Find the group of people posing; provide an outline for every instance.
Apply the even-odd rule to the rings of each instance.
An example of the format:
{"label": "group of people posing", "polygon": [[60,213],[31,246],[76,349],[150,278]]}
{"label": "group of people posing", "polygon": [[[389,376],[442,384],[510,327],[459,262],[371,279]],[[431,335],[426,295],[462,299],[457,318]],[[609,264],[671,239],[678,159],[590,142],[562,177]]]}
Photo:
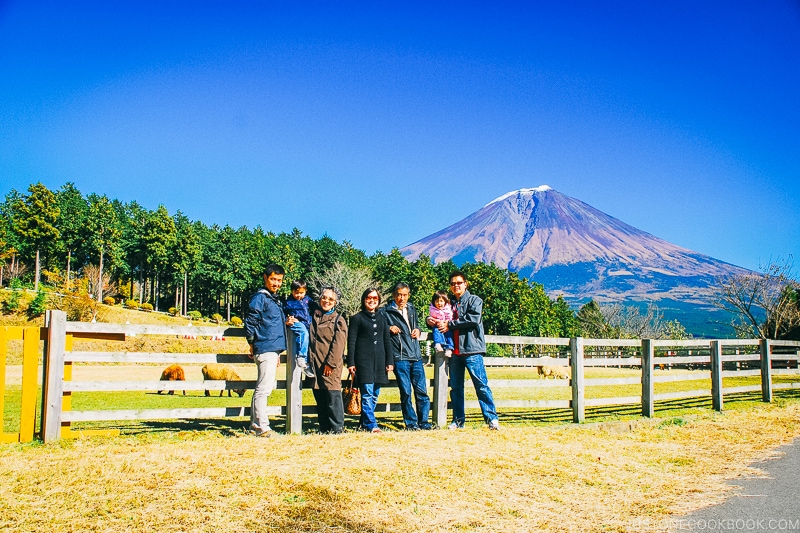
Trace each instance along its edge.
{"label": "group of people posing", "polygon": [[[277,295],[282,285],[285,272],[281,265],[271,264],[264,271],[264,286],[250,299],[244,323],[245,335],[258,370],[258,376],[252,400],[250,432],[256,436],[269,437],[273,435],[266,412],[268,396],[275,387],[279,355],[287,347],[285,326],[294,331],[296,362],[313,389],[320,433],[342,433],[344,425],[344,409],[342,397],[342,377],[345,365],[358,385],[361,395],[360,429],[376,433],[381,432],[374,414],[381,387],[389,384],[389,374],[393,373],[399,387],[404,424],[407,430],[429,430],[430,401],[419,340],[421,333],[417,309],[409,302],[410,290],[406,283],[399,283],[393,288],[391,301],[381,307],[381,293],[375,288],[367,288],[361,296],[361,311],[350,317],[349,325],[335,308],[340,296],[334,286],[321,287],[318,303],[306,297],[306,285],[299,281],[292,282],[291,295],[284,303]],[[476,391],[483,416],[490,429],[499,429],[499,421],[482,359],[486,351],[482,320],[482,300],[468,291],[467,279],[463,272],[455,271],[449,277],[452,300],[444,290],[434,293],[426,323],[432,330],[437,356],[444,357],[449,365],[450,393],[453,414],[449,429],[463,428],[465,422],[464,391],[465,373],[469,373]]]}

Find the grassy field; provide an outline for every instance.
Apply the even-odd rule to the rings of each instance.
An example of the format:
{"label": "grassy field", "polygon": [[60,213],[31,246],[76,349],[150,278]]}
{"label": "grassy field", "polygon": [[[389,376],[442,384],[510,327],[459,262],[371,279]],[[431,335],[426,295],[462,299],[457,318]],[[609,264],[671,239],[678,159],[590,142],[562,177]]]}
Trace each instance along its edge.
{"label": "grassy field", "polygon": [[295,531],[415,532],[420,531],[636,531],[635,522],[648,519],[654,523],[719,501],[728,493],[724,480],[755,472],[747,466],[800,435],[800,400],[780,398],[773,406],[747,400],[730,401],[728,410],[720,414],[699,408],[698,414],[635,423],[579,426],[551,422],[545,425],[518,424],[509,415],[501,432],[489,432],[471,416],[472,427],[459,431],[387,432],[379,436],[352,431],[340,436],[308,435],[263,439],[244,437],[225,421],[216,427],[168,427],[111,438],[90,438],[53,444],[0,445],[0,530],[56,532],[79,531],[206,531],[210,532]]}
{"label": "grassy field", "polygon": [[[755,472],[746,465],[769,455],[774,448],[800,436],[800,391],[776,391],[774,404],[762,404],[759,393],[726,395],[724,413],[711,412],[711,397],[656,402],[656,420],[641,419],[639,405],[586,408],[587,425],[572,425],[570,409],[500,409],[502,431],[489,432],[476,409],[468,411],[467,428],[460,431],[404,432],[399,412],[379,414],[379,422],[387,431],[377,436],[356,431],[357,417],[348,417],[344,436],[316,435],[314,417],[304,417],[305,434],[269,439],[246,437],[242,431],[247,419],[147,421],[74,424],[74,429],[104,427],[120,429],[122,436],[0,446],[0,530],[57,532],[88,531],[226,531],[231,532],[274,531],[386,532],[447,531],[635,531],[642,520],[658,523],[723,499],[727,493],[726,479]],[[143,392],[75,393],[72,397],[73,410],[249,406],[252,391],[241,397],[205,397],[201,390],[172,396]],[[75,349],[162,352],[245,353],[244,341],[183,340],[140,336],[124,341],[76,341]],[[75,364],[74,381],[157,379],[164,365]],[[3,418],[4,431],[17,431],[20,369],[12,341]],[[569,388],[494,388],[496,399],[569,399]],[[711,388],[708,371],[656,370],[656,374],[691,374],[696,380],[656,384],[656,393]],[[640,395],[639,385],[586,386],[586,398]],[[489,380],[536,379],[535,369],[488,368]],[[639,369],[586,368],[586,378],[639,377]],[[726,387],[759,384],[759,377],[734,377],[723,380]],[[386,387],[379,402],[399,402],[397,388]],[[242,379],[255,379],[254,364],[236,366]],[[200,365],[184,365],[189,380],[200,380]],[[284,391],[273,392],[269,404],[284,404]],[[798,380],[798,376],[774,376],[776,382]],[[279,432],[285,429],[280,417],[272,425]],[[314,404],[309,391],[304,391],[304,404]],[[143,313],[157,320],[184,320]],[[468,399],[475,399],[471,385],[467,386]]]}

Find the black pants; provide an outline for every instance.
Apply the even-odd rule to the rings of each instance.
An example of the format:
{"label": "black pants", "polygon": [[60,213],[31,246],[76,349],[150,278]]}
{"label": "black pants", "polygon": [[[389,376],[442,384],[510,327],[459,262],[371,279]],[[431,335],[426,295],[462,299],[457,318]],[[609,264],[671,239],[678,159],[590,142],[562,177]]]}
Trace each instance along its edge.
{"label": "black pants", "polygon": [[341,390],[312,389],[317,407],[317,411],[319,427],[321,433],[340,433],[343,431],[344,417],[343,402]]}

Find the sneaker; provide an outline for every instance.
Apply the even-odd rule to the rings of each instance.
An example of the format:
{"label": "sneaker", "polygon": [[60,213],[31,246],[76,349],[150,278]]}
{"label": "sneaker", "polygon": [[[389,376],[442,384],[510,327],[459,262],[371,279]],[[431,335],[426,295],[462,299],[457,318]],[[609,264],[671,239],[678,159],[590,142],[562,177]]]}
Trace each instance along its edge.
{"label": "sneaker", "polygon": [[448,425],[448,429],[451,430],[463,429],[464,428],[463,423],[453,422]]}
{"label": "sneaker", "polygon": [[453,351],[449,349],[448,349],[444,351],[444,357],[447,358],[451,358],[452,356]]}
{"label": "sneaker", "polygon": [[382,430],[381,429],[376,427],[371,430],[371,433],[376,434],[381,434],[382,432]]}
{"label": "sneaker", "polygon": [[271,438],[275,435],[274,431],[270,429],[260,432],[256,432],[254,429],[246,428],[243,432],[247,435],[262,438]]}
{"label": "sneaker", "polygon": [[434,426],[431,424],[422,424],[424,425],[420,425],[420,429],[424,431],[434,430]]}
{"label": "sneaker", "polygon": [[489,429],[492,430],[499,430],[500,428],[500,424],[498,419],[494,419],[489,422]]}
{"label": "sneaker", "polygon": [[306,369],[308,366],[306,361],[305,358],[301,357],[296,357],[296,366],[300,368],[301,369]]}
{"label": "sneaker", "polygon": [[307,367],[303,369],[303,373],[306,377],[310,378],[314,378],[315,376],[313,369],[309,366],[307,366]]}

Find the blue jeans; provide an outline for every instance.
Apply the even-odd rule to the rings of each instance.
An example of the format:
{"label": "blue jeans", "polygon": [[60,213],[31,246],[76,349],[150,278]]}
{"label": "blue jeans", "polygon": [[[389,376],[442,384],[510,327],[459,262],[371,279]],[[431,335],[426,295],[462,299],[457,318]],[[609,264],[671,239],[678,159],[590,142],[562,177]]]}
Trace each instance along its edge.
{"label": "blue jeans", "polygon": [[361,396],[361,406],[360,427],[370,431],[378,426],[375,416],[375,410],[381,386],[377,385],[371,383],[369,384],[363,384],[359,385]]}
{"label": "blue jeans", "polygon": [[291,331],[295,334],[294,340],[295,344],[295,357],[299,357],[305,359],[307,364],[308,362],[309,332],[303,323],[298,321],[290,326]]}
{"label": "blue jeans", "polygon": [[450,394],[453,413],[453,422],[462,427],[465,421],[464,386],[465,371],[469,372],[479,403],[484,419],[488,423],[498,418],[491,389],[489,387],[482,354],[462,356],[454,354],[449,360],[451,390]]}
{"label": "blue jeans", "polygon": [[452,330],[445,333],[440,332],[438,329],[434,328],[433,331],[433,336],[434,344],[438,344],[442,346],[443,349],[448,349],[453,350],[454,347]]}
{"label": "blue jeans", "polygon": [[[430,399],[427,390],[427,381],[422,360],[416,361],[395,361],[394,372],[397,380],[400,393],[402,413],[405,425],[407,429],[429,428]],[[416,413],[411,398],[412,388],[416,402]]]}

